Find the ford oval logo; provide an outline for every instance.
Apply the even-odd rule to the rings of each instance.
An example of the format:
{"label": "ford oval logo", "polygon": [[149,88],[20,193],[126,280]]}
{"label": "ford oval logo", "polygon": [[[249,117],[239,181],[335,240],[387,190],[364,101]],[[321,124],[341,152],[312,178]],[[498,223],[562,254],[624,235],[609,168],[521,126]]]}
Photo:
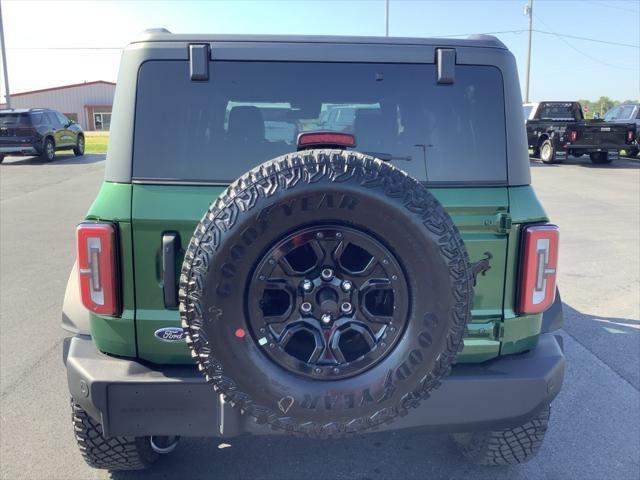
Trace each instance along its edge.
{"label": "ford oval logo", "polygon": [[183,342],[185,337],[183,329],[178,327],[167,327],[156,330],[153,334],[159,339],[166,342]]}

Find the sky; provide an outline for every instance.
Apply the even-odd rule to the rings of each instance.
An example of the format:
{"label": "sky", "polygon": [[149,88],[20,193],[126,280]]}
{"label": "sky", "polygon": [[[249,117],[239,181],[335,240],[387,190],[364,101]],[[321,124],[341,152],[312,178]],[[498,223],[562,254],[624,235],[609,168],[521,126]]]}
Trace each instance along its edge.
{"label": "sky", "polygon": [[[4,25],[10,89],[14,93],[60,85],[98,80],[116,81],[122,47],[145,28],[164,27],[175,33],[235,33],[385,36],[385,0],[269,0],[131,1],[0,0]],[[596,99],[603,95],[619,100],[640,98],[640,0],[533,0],[533,29],[588,38],[611,43],[601,43],[537,32],[533,33],[531,67],[530,100],[577,99]],[[435,37],[497,32],[496,36],[513,52],[517,60],[521,84],[525,78],[528,21],[524,13],[525,0],[481,1],[389,0],[389,32],[391,36]],[[6,88],[3,81],[1,95],[5,96]]]}

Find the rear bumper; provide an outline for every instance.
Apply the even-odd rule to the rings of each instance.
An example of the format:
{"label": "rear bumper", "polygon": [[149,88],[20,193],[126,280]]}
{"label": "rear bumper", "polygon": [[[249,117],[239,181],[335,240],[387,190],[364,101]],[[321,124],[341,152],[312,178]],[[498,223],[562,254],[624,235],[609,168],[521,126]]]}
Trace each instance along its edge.
{"label": "rear bumper", "polygon": [[[89,336],[76,336],[65,339],[63,358],[67,369],[68,383],[71,397],[93,417],[101,422],[106,436],[125,435],[137,436],[150,435],[170,435],[232,437],[245,433],[260,434],[275,434],[272,430],[258,425],[222,400],[205,381],[202,375],[193,366],[158,366],[112,357],[98,352]],[[527,353],[503,357],[476,365],[464,364],[455,366],[440,388],[408,415],[377,429],[377,431],[416,428],[432,431],[457,432],[505,428],[522,424],[551,402],[560,390],[564,376],[565,360],[559,340],[551,334],[542,334],[537,347]]]}
{"label": "rear bumper", "polygon": [[563,145],[563,149],[570,150],[582,151],[586,153],[599,152],[604,152],[624,150],[626,148],[633,147],[633,144],[627,143],[623,143],[619,144],[591,145]]}
{"label": "rear bumper", "polygon": [[0,145],[0,154],[11,155],[35,155],[39,153],[37,149],[33,145],[26,145],[4,146]]}

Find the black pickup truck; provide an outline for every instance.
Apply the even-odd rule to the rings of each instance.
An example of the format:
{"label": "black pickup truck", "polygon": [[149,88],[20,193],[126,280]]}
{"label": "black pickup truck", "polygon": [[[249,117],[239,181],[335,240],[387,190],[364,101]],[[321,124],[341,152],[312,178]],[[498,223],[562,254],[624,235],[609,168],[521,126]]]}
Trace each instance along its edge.
{"label": "black pickup truck", "polygon": [[539,157],[544,163],[555,163],[560,162],[570,155],[578,157],[588,153],[593,163],[601,164],[608,163],[617,158],[620,150],[628,148],[635,144],[635,123],[619,123],[605,122],[601,120],[585,120],[581,105],[577,102],[554,102],[527,103],[523,105],[529,148],[534,150],[533,157]]}
{"label": "black pickup truck", "polygon": [[636,128],[635,145],[630,146],[625,148],[626,155],[629,157],[637,156],[640,151],[640,144],[639,140],[640,134],[640,103],[624,103],[611,108],[611,109],[606,112],[603,119],[605,122],[622,123],[631,123],[635,124]]}

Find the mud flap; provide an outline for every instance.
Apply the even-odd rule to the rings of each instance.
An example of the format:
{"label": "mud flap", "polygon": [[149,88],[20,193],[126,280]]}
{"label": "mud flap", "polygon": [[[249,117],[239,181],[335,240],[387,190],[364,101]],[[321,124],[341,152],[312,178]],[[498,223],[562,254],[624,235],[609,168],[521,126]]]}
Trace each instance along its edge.
{"label": "mud flap", "polygon": [[554,153],[554,157],[553,161],[556,162],[561,162],[566,160],[567,158],[567,151],[565,150],[556,150]]}

